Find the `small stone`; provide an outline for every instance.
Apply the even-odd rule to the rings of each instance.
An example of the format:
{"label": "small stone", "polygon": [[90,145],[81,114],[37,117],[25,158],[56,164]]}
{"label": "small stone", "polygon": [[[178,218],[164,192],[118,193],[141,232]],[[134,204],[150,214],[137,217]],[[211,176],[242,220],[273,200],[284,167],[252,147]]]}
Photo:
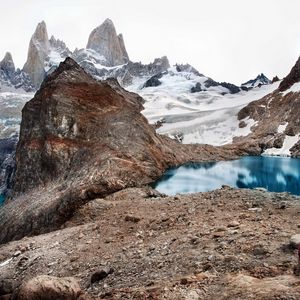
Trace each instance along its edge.
{"label": "small stone", "polygon": [[80,239],[82,239],[84,236],[83,232],[82,234],[81,232],[78,237]]}
{"label": "small stone", "polygon": [[232,221],[226,226],[231,227],[239,227],[240,225],[241,224],[237,221],[234,220]]}
{"label": "small stone", "polygon": [[287,201],[283,201],[279,203],[278,208],[279,209],[286,209],[288,206],[288,202]]}
{"label": "small stone", "polygon": [[290,245],[295,248],[298,248],[300,244],[300,234],[297,234],[293,235],[290,239]]}
{"label": "small stone", "polygon": [[21,255],[21,251],[19,250],[17,251],[13,254],[13,257],[19,257],[17,256]]}
{"label": "small stone", "polygon": [[219,238],[224,236],[224,231],[220,232],[215,232],[213,235],[214,238]]}
{"label": "small stone", "polygon": [[133,215],[128,215],[125,217],[125,221],[129,222],[138,223],[141,219],[139,217],[131,216]]}
{"label": "small stone", "polygon": [[216,232],[222,232],[227,230],[226,227],[222,226],[220,228],[219,226],[216,230]]}
{"label": "small stone", "polygon": [[181,278],[180,283],[180,284],[185,285],[189,284],[188,283],[188,279],[186,278]]}
{"label": "small stone", "polygon": [[105,268],[105,269],[98,271],[94,273],[93,274],[91,277],[91,284],[95,284],[93,283],[98,282],[106,278],[106,277],[114,272],[114,269],[112,268]]}

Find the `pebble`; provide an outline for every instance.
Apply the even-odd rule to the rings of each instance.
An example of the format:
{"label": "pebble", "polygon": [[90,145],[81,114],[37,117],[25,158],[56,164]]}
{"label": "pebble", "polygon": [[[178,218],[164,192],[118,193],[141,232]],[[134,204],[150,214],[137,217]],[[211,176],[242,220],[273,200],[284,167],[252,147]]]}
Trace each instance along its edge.
{"label": "pebble", "polygon": [[239,222],[234,220],[235,221],[232,221],[226,226],[231,227],[239,227],[240,225],[240,223]]}
{"label": "pebble", "polygon": [[298,248],[300,244],[300,234],[296,234],[292,236],[291,235],[290,241],[290,245],[295,248]]}
{"label": "pebble", "polygon": [[17,256],[21,255],[21,251],[19,250],[17,251],[13,254],[13,257],[19,257]]}

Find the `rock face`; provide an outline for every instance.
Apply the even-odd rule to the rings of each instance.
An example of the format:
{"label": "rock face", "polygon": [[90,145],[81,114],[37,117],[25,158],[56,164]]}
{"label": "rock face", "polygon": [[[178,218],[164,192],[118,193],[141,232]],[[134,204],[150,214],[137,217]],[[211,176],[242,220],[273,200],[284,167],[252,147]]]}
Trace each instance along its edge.
{"label": "rock face", "polygon": [[90,35],[88,41],[86,49],[91,49],[95,51],[100,55],[104,57],[104,61],[107,66],[114,66],[123,64],[128,62],[129,58],[127,53],[122,35],[117,35],[115,27],[113,23],[110,19],[106,19],[103,24],[93,30]]}
{"label": "rock face", "polygon": [[50,45],[47,32],[46,23],[43,21],[39,23],[30,41],[27,60],[23,68],[24,72],[28,73],[32,81],[36,88],[39,87],[44,78],[46,73],[44,67],[44,63],[50,51]]}
{"label": "rock face", "polygon": [[272,148],[274,153],[276,153],[275,149],[286,148],[286,152],[281,154],[287,155],[290,154],[293,156],[300,156],[300,144],[299,140],[300,128],[300,122],[299,118],[300,110],[300,90],[286,90],[300,81],[300,77],[299,73],[300,67],[300,60],[298,59],[297,63],[292,69],[288,76],[280,83],[279,88],[272,93],[259,100],[252,102],[241,110],[238,114],[238,117],[241,122],[246,118],[250,118],[255,120],[256,124],[252,129],[252,133],[241,140],[251,141],[251,143],[256,143],[261,149],[261,153],[267,149]]}

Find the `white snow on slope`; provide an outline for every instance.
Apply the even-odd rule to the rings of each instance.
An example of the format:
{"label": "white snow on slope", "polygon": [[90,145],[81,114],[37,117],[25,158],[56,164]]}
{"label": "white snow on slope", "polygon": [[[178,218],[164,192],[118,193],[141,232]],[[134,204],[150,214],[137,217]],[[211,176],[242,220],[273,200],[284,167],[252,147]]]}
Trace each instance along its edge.
{"label": "white snow on slope", "polygon": [[282,93],[282,96],[284,96],[289,93],[291,92],[295,93],[296,92],[300,92],[300,82],[296,82],[298,83],[295,83],[288,89]]}
{"label": "white snow on slope", "polygon": [[278,126],[278,128],[277,132],[280,133],[284,133],[284,132],[286,129],[288,125],[288,122],[285,122],[287,123]]}
{"label": "white snow on slope", "polygon": [[220,86],[207,88],[209,90],[196,93],[191,93],[191,89],[197,82],[204,83],[208,77],[199,77],[194,74],[185,72],[177,72],[173,67],[170,72],[159,80],[163,83],[156,87],[149,87],[141,89],[142,81],[138,81],[128,89],[141,95],[147,101],[144,105],[145,109],[142,112],[152,125],[158,121],[164,121],[163,125],[156,131],[161,134],[166,134],[173,137],[179,134],[183,134],[183,143],[202,143],[214,145],[222,145],[232,142],[233,137],[238,136],[244,136],[250,133],[250,128],[255,125],[253,120],[244,120],[247,126],[239,129],[237,115],[240,110],[249,103],[259,99],[275,90],[278,86],[279,82],[269,85],[265,85],[247,92],[243,91],[237,94],[230,94],[222,95],[223,92],[228,90]]}
{"label": "white snow on slope", "polygon": [[289,156],[291,155],[290,150],[298,141],[300,136],[298,133],[298,135],[292,136],[286,136],[283,144],[282,148],[270,148],[265,150],[263,154],[263,155],[280,156]]}

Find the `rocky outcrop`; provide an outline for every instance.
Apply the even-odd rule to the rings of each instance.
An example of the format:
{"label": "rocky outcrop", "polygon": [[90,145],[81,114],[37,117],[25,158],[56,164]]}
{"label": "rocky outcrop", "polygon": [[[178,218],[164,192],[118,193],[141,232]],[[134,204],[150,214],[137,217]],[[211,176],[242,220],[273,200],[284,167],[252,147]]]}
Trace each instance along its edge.
{"label": "rocky outcrop", "polygon": [[114,66],[123,64],[128,62],[129,58],[127,53],[122,35],[117,35],[115,27],[113,23],[110,19],[106,19],[103,24],[93,30],[90,35],[88,41],[86,48],[96,51],[99,55],[103,56],[103,64],[110,66]]}
{"label": "rocky outcrop", "polygon": [[14,198],[0,210],[0,242],[21,238],[25,235],[50,231],[59,227],[84,203],[98,196],[103,196],[130,186],[140,186],[153,181],[162,175],[163,171],[170,166],[192,160],[218,159],[232,156],[232,149],[225,150],[205,145],[185,147],[170,139],[156,134],[154,129],[140,112],[143,108],[141,99],[138,95],[125,91],[116,81],[98,82],[85,72],[74,60],[68,58],[54,72],[47,77],[33,99],[26,104],[22,112],[22,120],[19,140],[16,153],[16,170],[14,190]]}
{"label": "rocky outcrop", "polygon": [[50,45],[47,31],[46,24],[43,20],[42,22],[38,24],[36,29],[30,41],[28,52],[27,60],[22,70],[27,73],[30,77],[32,81],[36,88],[38,88],[43,80],[46,74],[44,67],[45,61],[50,51]]}
{"label": "rocky outcrop", "polygon": [[175,65],[176,67],[176,71],[179,72],[185,72],[192,73],[197,76],[201,77],[205,76],[202,74],[192,66],[189,64],[177,64]]}
{"label": "rocky outcrop", "polygon": [[291,87],[294,83],[300,82],[300,56],[289,74],[283,79],[279,86],[279,91],[283,92],[284,91]]}
{"label": "rocky outcrop", "polygon": [[[242,90],[239,87],[233,84],[225,82],[217,82],[210,78],[209,78],[205,81],[204,86],[207,88],[211,87],[215,87],[220,86],[225,88],[230,92],[228,93],[234,94],[238,93]],[[224,93],[225,95],[225,92]]]}
{"label": "rocky outcrop", "polygon": [[34,278],[25,283],[21,286],[19,291],[14,295],[14,300],[35,300],[48,299],[71,300],[88,300],[89,298],[84,294],[75,278],[61,278],[50,276],[45,275],[41,275]]}
{"label": "rocky outcrop", "polygon": [[163,73],[159,73],[153,76],[149,79],[147,80],[143,86],[143,88],[151,87],[155,87],[161,85],[161,81],[159,79],[163,77]]}

